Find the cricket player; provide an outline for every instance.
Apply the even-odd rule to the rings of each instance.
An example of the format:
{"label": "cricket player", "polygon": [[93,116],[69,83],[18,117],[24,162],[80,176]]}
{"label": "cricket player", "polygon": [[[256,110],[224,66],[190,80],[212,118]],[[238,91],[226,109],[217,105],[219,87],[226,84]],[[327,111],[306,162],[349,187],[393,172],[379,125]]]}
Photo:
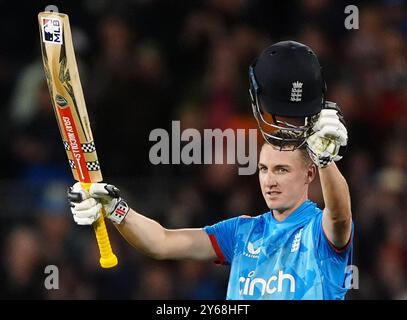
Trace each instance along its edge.
{"label": "cricket player", "polygon": [[[244,299],[344,299],[347,289],[347,266],[351,265],[353,228],[349,190],[346,181],[335,164],[341,157],[342,150],[347,144],[347,131],[339,107],[333,102],[325,101],[326,88],[317,58],[310,48],[297,42],[283,41],[268,47],[249,69],[250,89],[253,111],[265,140],[259,155],[258,172],[261,192],[270,211],[258,216],[239,216],[202,228],[180,229],[170,230],[130,208],[126,201],[120,197],[119,190],[111,184],[93,183],[87,193],[78,182],[68,192],[75,223],[82,225],[90,225],[98,219],[101,206],[105,209],[106,217],[111,220],[125,239],[138,250],[155,259],[178,259],[213,260],[231,266],[227,294],[227,299],[239,300]],[[309,186],[319,171],[325,207],[322,211],[308,197]]]}

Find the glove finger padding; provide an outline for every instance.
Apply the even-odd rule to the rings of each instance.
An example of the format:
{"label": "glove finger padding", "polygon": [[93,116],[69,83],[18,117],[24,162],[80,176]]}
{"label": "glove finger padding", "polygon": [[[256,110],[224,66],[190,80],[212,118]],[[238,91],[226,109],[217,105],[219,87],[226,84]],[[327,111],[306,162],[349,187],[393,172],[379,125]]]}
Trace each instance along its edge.
{"label": "glove finger padding", "polygon": [[338,110],[334,109],[322,109],[320,113],[320,119],[321,117],[328,118],[339,118],[338,115]]}
{"label": "glove finger padding", "polygon": [[75,192],[79,192],[83,191],[87,192],[86,191],[83,187],[81,182],[76,182],[72,187],[72,191]]}
{"label": "glove finger padding", "polygon": [[313,128],[314,133],[319,133],[323,136],[337,138],[339,139],[341,145],[344,146],[346,145],[348,136],[347,135],[347,130],[344,124],[341,120],[339,116],[337,111],[332,109],[326,109],[321,111],[318,119],[314,125]]}
{"label": "glove finger padding", "polygon": [[335,117],[321,117],[317,122],[315,125],[319,126],[318,127],[314,126],[315,132],[317,132],[322,129],[326,126],[336,126],[341,129],[339,130],[346,131],[346,127],[344,125],[339,119],[336,115]]}
{"label": "glove finger padding", "polygon": [[81,225],[89,225],[98,220],[100,216],[100,211],[102,207],[101,203],[97,202],[94,198],[90,198],[78,203],[74,204],[71,210],[74,217],[75,222]]}
{"label": "glove finger padding", "polygon": [[327,151],[330,152],[334,152],[336,148],[336,145],[335,140],[322,136],[317,133],[307,138],[307,145],[314,153],[319,154],[320,154]]}
{"label": "glove finger padding", "polygon": [[104,183],[92,183],[89,190],[90,196],[100,200],[105,209],[107,216],[108,217],[114,210],[117,203],[120,199],[120,195],[118,189],[112,185],[111,185]]}
{"label": "glove finger padding", "polygon": [[89,218],[80,218],[74,215],[73,217],[75,222],[79,225],[90,225],[94,223],[98,218],[97,219]]}
{"label": "glove finger padding", "polygon": [[336,110],[328,109],[322,109],[319,115],[315,116],[314,121],[313,129],[314,131],[315,132],[319,131],[322,127],[324,125],[323,120],[334,119],[338,119],[337,112]]}
{"label": "glove finger padding", "polygon": [[93,198],[89,198],[87,199],[82,201],[78,203],[73,203],[74,207],[73,208],[77,211],[84,211],[92,208],[98,205],[98,204],[101,205]]}
{"label": "glove finger padding", "polygon": [[70,203],[72,207],[72,203],[78,203],[83,201],[84,200],[89,198],[89,193],[83,188],[81,183],[80,182],[76,182],[73,186],[68,189],[68,192],[67,196]]}
{"label": "glove finger padding", "polygon": [[120,198],[119,189],[116,187],[112,185],[104,183],[92,183],[90,187],[89,192],[92,197],[104,199],[109,201],[113,198]]}
{"label": "glove finger padding", "polygon": [[120,224],[127,214],[130,208],[125,200],[121,198],[119,189],[113,185],[109,184],[101,183],[92,184],[89,191],[91,196],[100,199],[106,212],[106,217],[115,223]]}
{"label": "glove finger padding", "polygon": [[[346,126],[346,123],[344,118],[343,113],[339,105],[334,102],[329,101],[325,101],[325,103],[323,109],[322,109],[320,114],[329,116],[336,115],[342,123]],[[335,112],[336,110],[336,114]]]}
{"label": "glove finger padding", "polygon": [[341,147],[338,141],[319,135],[319,132],[307,138],[307,148],[309,155],[312,160],[318,167],[322,168],[328,165],[334,161],[338,161],[343,157],[339,156],[340,147]]}
{"label": "glove finger padding", "polygon": [[70,203],[72,216],[75,222],[80,225],[90,225],[99,219],[102,206],[98,201],[90,197],[89,193],[85,190],[80,182],[76,182],[72,187],[68,189],[68,199]]}
{"label": "glove finger padding", "polygon": [[317,134],[328,139],[338,141],[340,145],[345,146],[347,142],[347,135],[346,130],[340,122],[332,125],[328,125],[324,126],[321,130],[317,132]]}
{"label": "glove finger padding", "polygon": [[110,194],[108,192],[104,187],[108,185],[105,183],[92,183],[90,186],[89,191],[90,195],[94,197],[102,197]]}

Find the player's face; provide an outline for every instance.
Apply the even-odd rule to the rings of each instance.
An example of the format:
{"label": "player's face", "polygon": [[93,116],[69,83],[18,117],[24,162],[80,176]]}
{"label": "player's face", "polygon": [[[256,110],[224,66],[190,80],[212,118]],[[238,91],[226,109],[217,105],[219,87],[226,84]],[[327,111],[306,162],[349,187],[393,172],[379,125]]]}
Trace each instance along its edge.
{"label": "player's face", "polygon": [[268,207],[281,213],[289,212],[299,206],[307,198],[308,186],[312,181],[315,176],[316,171],[314,166],[306,164],[303,159],[302,151],[298,150],[290,151],[281,151],[268,144],[264,144],[260,153],[259,164],[259,179],[262,193]]}

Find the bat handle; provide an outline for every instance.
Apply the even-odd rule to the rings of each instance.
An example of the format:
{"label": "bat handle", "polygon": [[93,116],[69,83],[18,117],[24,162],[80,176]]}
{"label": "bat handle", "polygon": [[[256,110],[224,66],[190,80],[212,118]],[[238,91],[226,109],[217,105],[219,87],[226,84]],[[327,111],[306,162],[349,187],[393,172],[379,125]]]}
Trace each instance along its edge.
{"label": "bat handle", "polygon": [[[118,260],[115,254],[113,253],[110,242],[104,219],[104,210],[102,207],[99,219],[95,222],[93,224],[94,229],[99,249],[100,253],[100,264],[102,268],[110,268],[114,267],[118,264]],[[82,183],[83,188],[89,191],[90,183]]]}
{"label": "bat handle", "polygon": [[100,265],[104,268],[110,268],[114,267],[118,264],[118,260],[116,256],[113,252],[111,247],[109,238],[104,219],[104,210],[102,207],[101,211],[100,218],[93,224],[101,257],[100,258]]}

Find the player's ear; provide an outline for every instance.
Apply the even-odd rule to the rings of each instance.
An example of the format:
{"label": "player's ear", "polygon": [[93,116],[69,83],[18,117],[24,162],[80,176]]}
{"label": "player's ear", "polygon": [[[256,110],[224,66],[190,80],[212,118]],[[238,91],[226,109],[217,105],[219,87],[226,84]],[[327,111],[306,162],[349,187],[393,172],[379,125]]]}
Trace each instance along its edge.
{"label": "player's ear", "polygon": [[307,182],[305,183],[309,184],[315,179],[317,170],[315,164],[311,163],[313,164],[308,165],[307,170]]}

